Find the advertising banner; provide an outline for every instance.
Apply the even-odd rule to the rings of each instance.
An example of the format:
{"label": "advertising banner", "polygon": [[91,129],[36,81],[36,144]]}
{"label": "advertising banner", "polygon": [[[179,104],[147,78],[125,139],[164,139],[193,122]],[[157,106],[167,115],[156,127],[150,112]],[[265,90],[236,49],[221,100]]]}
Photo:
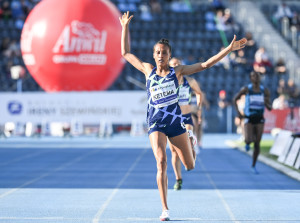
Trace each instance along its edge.
{"label": "advertising banner", "polygon": [[300,111],[299,107],[295,108],[288,108],[281,110],[275,110],[277,109],[270,111],[266,110],[264,115],[265,119],[265,125],[264,132],[266,133],[270,133],[273,128],[280,128],[286,130],[293,131],[291,132],[296,132],[300,131]]}
{"label": "advertising banner", "polygon": [[120,92],[108,91],[103,92],[73,92],[51,93],[40,92],[28,93],[0,93],[0,124],[3,124],[7,122],[30,122],[38,124],[44,122],[70,122],[75,120],[87,124],[99,124],[99,122],[104,120],[112,123],[113,124],[126,124],[130,123],[134,120],[142,122],[146,122],[147,96],[145,91],[124,91]]}

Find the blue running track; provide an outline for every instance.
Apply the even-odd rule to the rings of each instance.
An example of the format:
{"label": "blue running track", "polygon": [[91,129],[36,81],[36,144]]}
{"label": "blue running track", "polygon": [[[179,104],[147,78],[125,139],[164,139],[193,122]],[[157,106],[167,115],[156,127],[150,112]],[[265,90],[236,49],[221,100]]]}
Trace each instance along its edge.
{"label": "blue running track", "polygon": [[[103,223],[116,222],[120,223],[149,222],[159,222],[159,216],[161,212],[161,205],[156,183],[156,163],[147,137],[132,138],[120,135],[109,140],[88,138],[84,139],[36,139],[32,140],[22,139],[0,139],[0,223],[94,223],[99,222]],[[180,222],[267,222],[300,222],[299,204],[300,200],[300,182],[293,179],[259,162],[257,167],[261,174],[256,175],[251,172],[251,157],[239,150],[227,148],[224,143],[226,136],[217,140],[213,137],[205,136],[207,143],[197,158],[195,171],[183,172],[183,188],[180,192],[172,190],[175,179],[170,161],[170,152],[168,148],[168,175],[169,181],[168,202],[170,210],[171,221]]]}

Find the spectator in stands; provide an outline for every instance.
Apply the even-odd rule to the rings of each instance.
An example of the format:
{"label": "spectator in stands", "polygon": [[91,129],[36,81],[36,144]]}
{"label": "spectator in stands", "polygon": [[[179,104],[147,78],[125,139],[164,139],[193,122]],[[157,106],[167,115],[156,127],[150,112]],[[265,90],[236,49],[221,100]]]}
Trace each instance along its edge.
{"label": "spectator in stands", "polygon": [[228,29],[226,23],[223,11],[222,10],[218,10],[216,13],[215,20],[216,24],[216,28],[221,31],[226,31]]}
{"label": "spectator in stands", "polygon": [[19,42],[16,41],[18,40],[11,40],[8,47],[7,48],[3,53],[7,58],[11,58],[15,56],[19,57],[21,56],[21,52]]}
{"label": "spectator in stands", "polygon": [[161,13],[161,5],[159,1],[157,0],[150,0],[150,5],[152,13]]}
{"label": "spectator in stands", "polygon": [[230,52],[229,59],[230,63],[230,67],[235,67],[237,64],[236,60],[237,56],[236,57],[236,52],[232,52],[231,54]]}
{"label": "spectator in stands", "polygon": [[1,7],[0,14],[2,19],[7,20],[11,19],[12,17],[12,13],[10,3],[11,2],[6,0],[2,2]]}
{"label": "spectator in stands", "polygon": [[287,69],[285,63],[284,59],[283,58],[279,58],[275,65],[275,72],[280,75],[281,74],[286,74]]}
{"label": "spectator in stands", "polygon": [[157,183],[162,205],[162,214],[160,217],[161,221],[170,220],[169,212],[167,202],[167,190],[168,186],[167,169],[167,157],[166,150],[167,138],[176,147],[176,151],[185,167],[188,171],[194,169],[196,156],[188,140],[188,135],[185,128],[182,124],[182,116],[178,102],[178,80],[184,76],[200,72],[212,66],[232,51],[238,50],[244,47],[246,43],[246,38],[236,41],[235,35],[229,46],[203,63],[199,62],[191,65],[180,65],[174,68],[169,67],[169,61],[171,57],[171,47],[168,40],[162,39],[155,44],[153,48],[153,57],[155,61],[155,66],[149,63],[142,61],[130,52],[129,31],[129,24],[133,16],[129,16],[129,12],[123,14],[120,20],[122,28],[121,46],[122,56],[137,69],[145,75],[148,97],[147,117],[148,133],[153,152],[156,160],[157,174]]}
{"label": "spectator in stands", "polygon": [[10,44],[11,41],[9,37],[5,37],[2,41],[0,48],[0,52],[4,52],[9,48]]}
{"label": "spectator in stands", "polygon": [[236,33],[239,31],[239,27],[235,22],[231,15],[231,13],[230,9],[226,8],[228,9],[222,10],[218,10],[216,13],[215,19],[216,27],[218,30],[225,31],[233,31],[231,32]]}
{"label": "spectator in stands", "polygon": [[234,33],[238,33],[239,31],[239,27],[231,15],[231,12],[229,8],[227,8],[224,10],[224,14],[223,16],[226,27],[226,30],[231,31]]}
{"label": "spectator in stands", "polygon": [[237,52],[232,52],[229,57],[230,61],[230,63],[233,68],[239,65],[241,65],[247,69],[248,69],[248,62],[244,52],[242,48],[241,50],[240,50],[236,53]]}
{"label": "spectator in stands", "polygon": [[286,83],[284,79],[280,79],[278,85],[277,90],[277,94],[280,95],[278,96],[283,95],[287,98],[287,88]]}
{"label": "spectator in stands", "polygon": [[229,101],[228,101],[226,96],[226,92],[225,90],[221,90],[220,92],[219,90],[218,105],[218,109],[217,113],[219,122],[219,131],[224,132],[226,132],[226,124],[227,118],[226,116],[227,112],[226,110],[229,105],[230,105]]}
{"label": "spectator in stands", "polygon": [[252,33],[251,32],[247,32],[245,33],[245,37],[247,40],[247,46],[249,46],[250,47],[255,45],[256,44],[254,39],[253,38]]}
{"label": "spectator in stands", "polygon": [[291,20],[291,27],[295,27],[298,32],[299,36],[300,34],[300,12],[294,11],[293,14],[293,16]]}
{"label": "spectator in stands", "polygon": [[245,53],[243,49],[237,51],[237,55],[235,61],[239,64],[243,65],[247,65],[248,63],[246,56],[245,58]]}
{"label": "spectator in stands", "polygon": [[264,47],[261,47],[256,51],[255,56],[255,61],[260,61],[266,66],[270,66],[272,65],[268,55]]}
{"label": "spectator in stands", "polygon": [[253,70],[259,73],[264,74],[270,71],[270,70],[272,66],[271,62],[267,53],[264,47],[261,47],[256,51],[254,61],[253,68],[255,69]]}
{"label": "spectator in stands", "polygon": [[[270,93],[268,89],[263,87],[260,83],[260,74],[254,71],[250,73],[250,78],[251,82],[249,85],[245,86],[235,95],[234,100],[234,104],[239,118],[244,118],[244,128],[245,126],[244,132],[246,147],[246,151],[250,151],[250,143],[254,142],[254,149],[252,163],[252,170],[255,174],[259,173],[256,168],[256,163],[258,156],[260,152],[260,142],[262,137],[264,126],[264,116],[263,116],[265,108],[271,111],[272,107],[270,100]],[[240,111],[238,107],[237,101],[241,98],[242,95],[245,95],[245,101],[244,116]]]}
{"label": "spectator in stands", "polygon": [[14,65],[12,60],[10,59],[11,60],[7,60],[7,61],[2,72],[5,74],[6,78],[6,80],[10,81],[12,80],[11,75],[11,67]]}
{"label": "spectator in stands", "polygon": [[288,98],[289,106],[292,107],[296,106],[297,100],[299,100],[299,90],[297,86],[292,78],[291,77],[288,81],[286,90]]}
{"label": "spectator in stands", "polygon": [[282,1],[280,5],[277,8],[277,10],[274,15],[274,20],[275,24],[280,26],[281,22],[281,20],[284,18],[288,18],[290,22],[293,16],[293,14],[290,8],[286,3]]}
{"label": "spectator in stands", "polygon": [[[16,85],[14,80],[11,79],[10,71],[12,66],[17,65],[23,65],[22,60],[20,46],[20,32],[22,29],[26,18],[32,9],[40,0],[0,0],[0,20],[5,20],[7,25],[1,30],[2,37],[0,43],[0,50],[1,60],[3,65],[0,69],[1,78],[6,82],[0,85],[0,91],[10,91],[15,90]],[[36,83],[34,79],[30,76],[26,76],[26,81],[23,82],[23,86],[25,87],[25,90],[41,90]]]}
{"label": "spectator in stands", "polygon": [[276,98],[274,100],[272,104],[272,108],[274,109],[278,109],[282,110],[283,109],[288,108],[288,101],[286,99],[285,95],[281,94],[283,95],[280,95]]}

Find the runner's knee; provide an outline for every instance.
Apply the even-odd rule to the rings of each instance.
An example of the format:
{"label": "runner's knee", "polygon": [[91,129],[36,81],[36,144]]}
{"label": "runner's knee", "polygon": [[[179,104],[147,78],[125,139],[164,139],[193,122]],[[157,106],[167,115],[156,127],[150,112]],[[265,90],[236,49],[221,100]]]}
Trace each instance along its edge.
{"label": "runner's knee", "polygon": [[185,165],[186,170],[189,171],[194,169],[195,167],[195,163],[193,162],[191,163],[189,163]]}
{"label": "runner's knee", "polygon": [[157,161],[157,170],[160,171],[165,171],[167,167],[167,161],[165,157],[160,157],[162,158],[158,158]]}
{"label": "runner's knee", "polygon": [[170,151],[171,149],[172,156],[176,154],[177,154],[177,153],[174,147],[172,146],[170,146]]}

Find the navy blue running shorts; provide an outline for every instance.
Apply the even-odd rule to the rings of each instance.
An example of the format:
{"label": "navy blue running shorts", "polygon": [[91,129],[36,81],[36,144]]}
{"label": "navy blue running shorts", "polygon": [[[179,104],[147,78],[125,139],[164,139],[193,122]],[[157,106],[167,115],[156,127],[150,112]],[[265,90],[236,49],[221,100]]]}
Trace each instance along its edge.
{"label": "navy blue running shorts", "polygon": [[183,122],[186,124],[192,125],[193,127],[193,123],[191,113],[187,113],[189,114],[183,114],[182,116],[185,118]]}
{"label": "navy blue running shorts", "polygon": [[247,123],[254,124],[260,124],[265,122],[265,120],[263,116],[248,116],[250,117],[245,117],[244,119],[244,123],[247,124]]}
{"label": "navy blue running shorts", "polygon": [[171,125],[165,124],[156,124],[148,130],[148,135],[149,135],[153,132],[158,131],[163,133],[167,136],[170,137],[174,137],[182,134],[186,132],[186,130],[184,122],[182,123],[180,123],[176,122]]}

